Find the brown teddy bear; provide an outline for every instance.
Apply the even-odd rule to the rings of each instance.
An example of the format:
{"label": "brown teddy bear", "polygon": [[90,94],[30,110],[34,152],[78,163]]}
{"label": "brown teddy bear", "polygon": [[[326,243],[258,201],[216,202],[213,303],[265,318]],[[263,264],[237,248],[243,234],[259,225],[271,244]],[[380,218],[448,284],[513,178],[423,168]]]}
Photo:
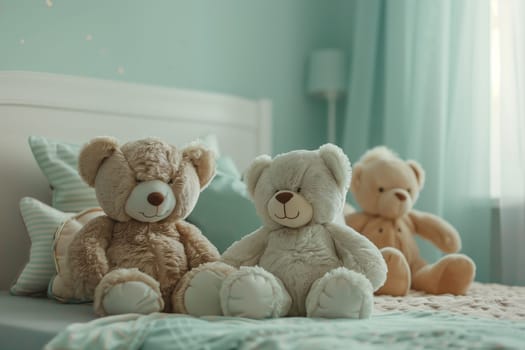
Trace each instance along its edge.
{"label": "brown teddy bear", "polygon": [[201,233],[198,228],[184,221],[194,207],[201,191],[211,180],[215,173],[215,161],[211,152],[196,144],[181,150],[157,139],[149,138],[127,143],[120,147],[114,138],[100,137],[94,139],[84,146],[79,156],[79,172],[82,178],[95,189],[98,201],[106,215],[95,218],[82,228],[70,244],[66,255],[68,270],[67,277],[76,299],[94,301],[95,312],[99,315],[117,314],[130,312],[145,313],[160,311],[171,311],[171,295],[177,283],[186,272],[202,263],[214,261],[220,257],[218,251]]}
{"label": "brown teddy bear", "polygon": [[434,215],[412,209],[424,184],[425,174],[421,166],[413,160],[404,161],[386,147],[380,146],[366,152],[355,166],[351,184],[351,191],[356,201],[364,212],[349,213],[346,217],[347,224],[370,239],[381,251],[388,267],[387,282],[376,293],[398,296],[407,294],[410,288],[433,294],[449,293],[458,295],[466,293],[475,275],[475,264],[470,258],[462,254],[448,254],[433,264],[429,264],[420,256],[417,244],[413,236],[417,234],[433,243],[444,253],[456,253],[461,249],[460,235],[449,223]]}

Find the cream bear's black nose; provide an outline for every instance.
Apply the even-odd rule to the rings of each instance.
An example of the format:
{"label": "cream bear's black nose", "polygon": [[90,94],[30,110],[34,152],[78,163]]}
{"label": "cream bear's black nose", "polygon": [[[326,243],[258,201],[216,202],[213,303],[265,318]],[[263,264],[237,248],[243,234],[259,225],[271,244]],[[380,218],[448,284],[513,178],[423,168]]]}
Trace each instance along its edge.
{"label": "cream bear's black nose", "polygon": [[164,201],[164,197],[162,193],[157,192],[153,192],[148,195],[147,200],[151,205],[158,206]]}
{"label": "cream bear's black nose", "polygon": [[395,193],[395,196],[401,201],[405,201],[407,199],[405,195],[401,193]]}
{"label": "cream bear's black nose", "polygon": [[282,192],[276,195],[276,199],[283,204],[287,203],[293,196],[293,193],[289,192]]}

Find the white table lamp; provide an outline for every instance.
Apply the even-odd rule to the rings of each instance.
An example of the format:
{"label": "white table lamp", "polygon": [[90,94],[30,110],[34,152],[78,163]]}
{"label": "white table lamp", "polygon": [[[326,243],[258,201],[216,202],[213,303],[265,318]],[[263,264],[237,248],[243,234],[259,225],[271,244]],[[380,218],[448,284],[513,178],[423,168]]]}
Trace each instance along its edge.
{"label": "white table lamp", "polygon": [[321,97],[326,98],[328,110],[328,124],[327,128],[328,142],[335,143],[336,139],[335,135],[336,123],[336,106],[337,98],[345,92],[347,82],[345,68],[345,56],[342,50],[336,49],[322,49],[312,53],[309,61],[308,74],[308,84],[307,89],[310,94]]}

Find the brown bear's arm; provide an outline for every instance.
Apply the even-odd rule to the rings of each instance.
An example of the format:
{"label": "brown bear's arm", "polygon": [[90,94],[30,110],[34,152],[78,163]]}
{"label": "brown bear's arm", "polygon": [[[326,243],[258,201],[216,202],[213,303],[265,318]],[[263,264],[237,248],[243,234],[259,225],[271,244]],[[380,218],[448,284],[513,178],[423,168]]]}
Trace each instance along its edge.
{"label": "brown bear's arm", "polygon": [[185,249],[186,256],[190,267],[194,268],[204,263],[209,262],[216,261],[219,259],[220,255],[217,249],[201,232],[199,228],[187,222],[180,221],[176,225],[178,231]]}
{"label": "brown bear's arm", "polygon": [[104,275],[108,272],[109,268],[106,252],[110,241],[111,241],[114,223],[112,219],[104,215],[95,218],[88,222],[77,234],[68,247],[67,256],[68,263],[75,290],[75,294],[79,297],[92,297],[94,290]]}
{"label": "brown bear's arm", "polygon": [[251,233],[245,236],[240,240],[235,242],[222,254],[221,261],[234,267],[245,266],[256,266],[266,247],[268,230],[262,227]]}
{"label": "brown bear's arm", "polygon": [[363,229],[366,225],[368,222],[370,217],[366,214],[361,212],[355,212],[345,216],[345,220],[346,224],[358,232],[361,233]]}
{"label": "brown bear's arm", "polygon": [[383,285],[386,279],[387,267],[381,253],[371,241],[351,228],[334,224],[326,224],[326,228],[330,234],[333,240],[336,251],[343,264],[343,266],[351,270],[354,270],[363,274],[370,280],[374,290],[376,290]]}
{"label": "brown bear's arm", "polygon": [[413,210],[409,213],[409,217],[413,223],[416,233],[435,244],[440,250],[446,253],[453,253],[458,252],[461,248],[461,242],[459,234],[454,227],[444,220],[437,216],[427,213]]}

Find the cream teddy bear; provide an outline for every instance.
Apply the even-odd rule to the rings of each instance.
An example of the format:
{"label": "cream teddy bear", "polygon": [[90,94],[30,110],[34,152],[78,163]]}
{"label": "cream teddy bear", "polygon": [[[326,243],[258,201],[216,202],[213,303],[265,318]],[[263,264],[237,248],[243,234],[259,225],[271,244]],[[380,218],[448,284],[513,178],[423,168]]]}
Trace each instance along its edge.
{"label": "cream teddy bear", "polygon": [[181,150],[159,140],[150,138],[127,143],[120,147],[114,138],[100,137],[92,140],[82,149],[79,158],[79,173],[87,183],[95,188],[98,201],[106,215],[100,216],[87,223],[75,237],[69,246],[66,255],[67,266],[66,279],[70,284],[73,299],[93,300],[97,315],[117,314],[130,312],[145,313],[160,311],[171,311],[171,297],[175,286],[186,272],[203,263],[218,260],[219,252],[201,233],[198,228],[184,221],[194,207],[201,191],[211,180],[215,173],[215,162],[211,152],[195,144]]}
{"label": "cream teddy bear", "polygon": [[457,253],[461,247],[460,236],[453,226],[444,220],[434,215],[412,209],[424,184],[425,172],[417,162],[411,160],[405,161],[401,159],[386,147],[380,146],[369,151],[355,164],[351,187],[351,191],[356,201],[363,211],[346,215],[347,224],[367,237],[381,250],[388,266],[388,274],[386,283],[377,294],[405,295],[410,288],[434,294],[450,293],[455,294],[465,294],[474,277],[475,271],[474,261],[462,254],[448,254],[433,264],[428,264],[420,255],[414,235],[417,234],[433,243],[445,253]]}
{"label": "cream teddy bear", "polygon": [[349,227],[335,223],[342,212],[351,177],[350,161],[339,147],[327,144],[314,151],[294,151],[276,156],[273,160],[265,154],[255,159],[245,174],[245,181],[258,213],[263,222],[263,226],[235,243],[222,254],[221,262],[206,264],[189,272],[183,279],[177,288],[173,302],[177,311],[199,316],[204,315],[221,315],[260,318],[287,316],[301,316],[335,318],[365,318],[370,316],[373,306],[373,292],[384,283],[386,276],[386,265],[378,249],[367,239]]}

